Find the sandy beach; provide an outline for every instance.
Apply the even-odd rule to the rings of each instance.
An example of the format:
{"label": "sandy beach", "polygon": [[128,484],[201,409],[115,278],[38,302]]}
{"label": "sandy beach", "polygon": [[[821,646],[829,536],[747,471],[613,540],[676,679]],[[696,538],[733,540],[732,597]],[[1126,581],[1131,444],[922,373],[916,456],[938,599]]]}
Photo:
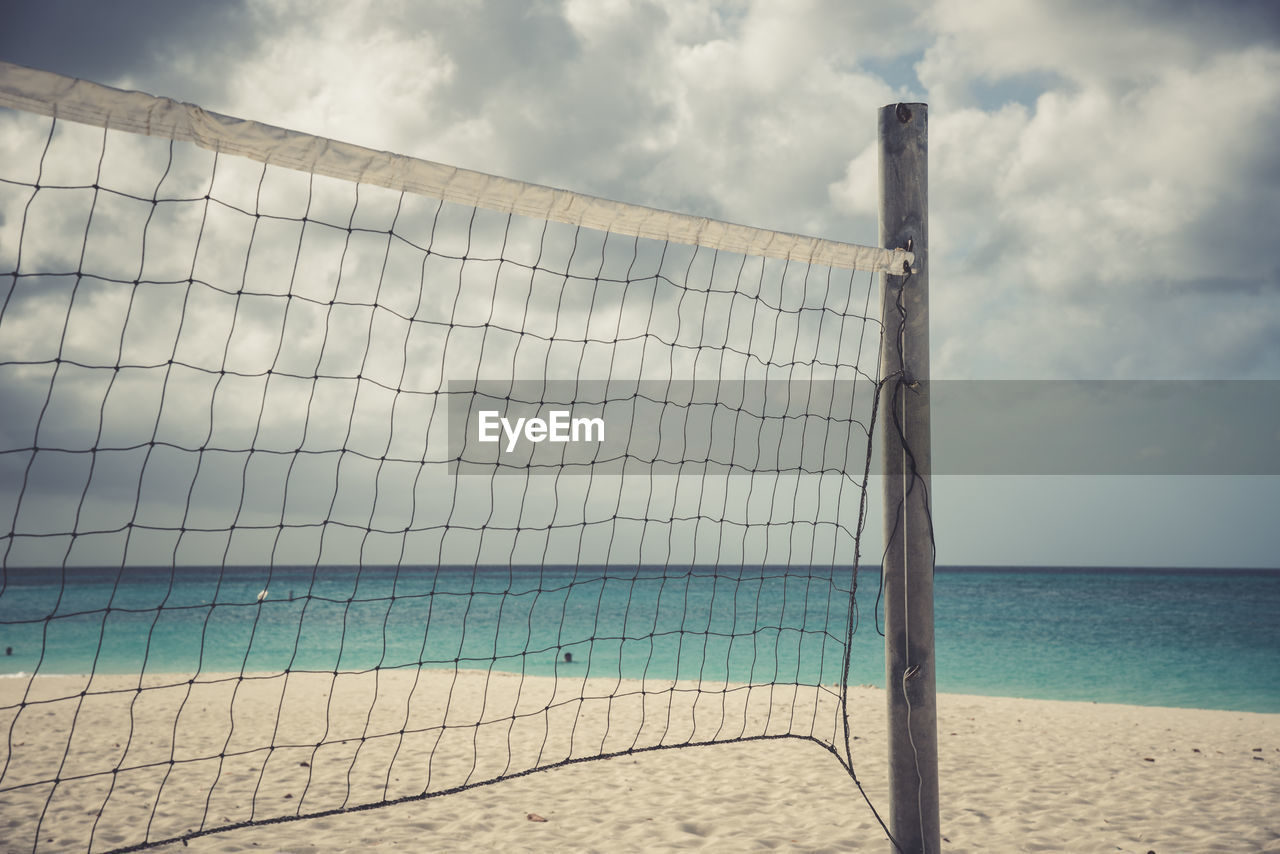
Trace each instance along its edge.
{"label": "sandy beach", "polygon": [[[827,744],[841,739],[833,687],[719,685],[716,693],[698,693],[691,684],[522,677],[513,673],[385,672],[361,674],[279,674],[242,680],[153,676],[138,693],[136,676],[52,677],[0,679],[0,759],[0,840],[8,851],[105,851],[251,820],[260,821],[439,791],[595,753],[795,732],[803,736],[631,753],[603,761],[574,763],[449,794],[359,811],[245,827],[168,843],[159,851],[349,851],[370,848],[443,851],[890,850],[876,818]],[[940,781],[944,851],[1120,851],[1125,852],[1280,851],[1280,715],[949,695],[939,696]],[[849,690],[853,765],[872,803],[885,814],[884,693],[864,686]]]}

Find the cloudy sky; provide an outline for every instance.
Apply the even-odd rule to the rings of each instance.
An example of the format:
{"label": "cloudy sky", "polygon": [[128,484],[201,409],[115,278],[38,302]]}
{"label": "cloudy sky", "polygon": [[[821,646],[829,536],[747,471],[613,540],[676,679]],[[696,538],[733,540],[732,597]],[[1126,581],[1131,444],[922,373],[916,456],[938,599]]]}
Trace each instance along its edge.
{"label": "cloudy sky", "polygon": [[[631,202],[858,243],[876,241],[875,130],[877,108],[899,100],[929,103],[933,376],[948,379],[1280,380],[1280,246],[1274,238],[1280,180],[1280,13],[1273,3],[1158,0],[1120,4],[1097,2],[699,2],[267,2],[178,4],[158,2],[22,2],[10,4],[0,48],[4,60],[199,104],[208,109],[376,148]],[[1218,476],[946,477],[934,481],[939,563],[1280,566],[1279,478]]]}

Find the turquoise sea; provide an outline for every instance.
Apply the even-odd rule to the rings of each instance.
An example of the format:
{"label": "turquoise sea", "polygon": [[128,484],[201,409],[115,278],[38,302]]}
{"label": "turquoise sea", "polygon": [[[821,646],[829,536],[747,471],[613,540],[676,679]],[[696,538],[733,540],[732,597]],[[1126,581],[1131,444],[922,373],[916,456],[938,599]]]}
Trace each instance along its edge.
{"label": "turquoise sea", "polygon": [[[851,579],[849,570],[801,567],[398,567],[39,569],[4,571],[0,604],[0,673],[248,672],[419,667],[498,669],[526,673],[744,681],[837,682],[842,676]],[[939,691],[947,692],[1271,712],[1280,712],[1280,571],[939,567],[935,599]],[[883,684],[883,639],[877,630],[878,569],[864,567],[858,577],[849,684]]]}

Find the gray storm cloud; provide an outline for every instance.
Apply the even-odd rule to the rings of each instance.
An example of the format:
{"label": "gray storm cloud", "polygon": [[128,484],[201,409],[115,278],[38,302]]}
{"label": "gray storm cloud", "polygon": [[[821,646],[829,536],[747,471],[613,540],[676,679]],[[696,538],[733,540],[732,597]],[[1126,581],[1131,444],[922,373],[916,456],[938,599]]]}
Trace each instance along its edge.
{"label": "gray storm cloud", "polygon": [[[930,101],[934,376],[946,379],[1274,379],[1280,371],[1279,250],[1269,231],[1280,167],[1272,140],[1280,123],[1280,19],[1267,3],[1152,2],[1122,7],[1092,4],[916,3],[892,10],[833,3],[790,4],[783,18],[768,3],[484,4],[465,12],[449,3],[393,9],[361,4],[314,4],[304,16],[290,3],[258,2],[179,12],[149,4],[18,4],[0,44],[5,59],[188,100],[217,110],[372,146],[632,201],[844,240],[871,242],[875,235],[874,118],[876,107],[899,99]],[[565,307],[528,299],[527,336],[516,341],[485,333],[491,293],[505,310],[556,282],[483,264],[461,274],[442,257],[430,274],[455,288],[385,291],[389,312],[343,306],[330,312],[326,301],[382,265],[376,235],[357,234],[341,261],[353,199],[319,181],[312,213],[330,226],[308,230],[294,293],[287,315],[272,298],[234,301],[234,287],[189,298],[208,336],[174,331],[174,299],[161,288],[140,288],[132,306],[138,318],[118,345],[134,360],[167,359],[177,340],[184,362],[241,371],[273,362],[271,335],[283,324],[279,372],[303,375],[357,359],[374,375],[426,389],[469,369],[482,339],[497,377],[514,365],[550,365],[552,372],[603,358],[600,348],[553,349],[542,340],[554,328],[588,339],[616,324],[634,336],[632,303],[652,300],[640,282],[623,291],[574,282],[564,288]],[[1272,481],[1255,480],[1232,501],[1200,499],[1205,481],[1166,479],[1161,488],[1182,498],[1112,543],[1160,543],[1170,524],[1208,532],[1191,563],[1218,560],[1211,540],[1236,539],[1246,562],[1269,561],[1275,542],[1232,521],[1275,499]],[[235,210],[214,206],[207,225],[228,250],[197,259],[203,277],[230,281],[246,274],[263,293],[300,239],[296,222],[267,222],[247,267]],[[4,344],[25,359],[48,359],[70,301],[68,284],[51,280],[38,301],[30,281],[11,290],[9,310],[26,331]],[[118,198],[85,255],[126,281],[138,276],[140,225]],[[146,277],[182,279],[192,258],[192,215],[159,216],[146,259]],[[90,321],[121,317],[121,289],[86,285],[77,294],[65,352],[94,340]],[[943,480],[938,491],[940,542],[973,542],[984,525],[961,486]],[[37,210],[49,227],[30,236],[29,258],[84,232],[85,200]],[[1143,493],[1099,485],[1058,490],[1045,500],[1084,526],[1083,506],[1144,502]],[[660,327],[740,307],[657,288],[652,301]],[[252,411],[260,393],[291,407],[301,388],[283,376],[263,393],[226,380],[219,394]],[[225,161],[223,198],[251,211],[258,191],[252,170]],[[41,149],[5,124],[0,154],[29,176]],[[454,332],[404,330],[420,298],[431,310],[456,312]],[[376,458],[387,439],[385,400],[369,392],[366,443]],[[298,217],[308,195],[272,175],[261,191]],[[709,353],[679,349],[666,358],[682,371],[722,369]],[[160,176],[145,169],[123,177],[130,192],[149,198]],[[415,251],[397,243],[385,260],[406,282]],[[358,214],[382,229],[395,211],[365,197]],[[514,233],[507,251],[525,261],[539,236]],[[1027,504],[978,485],[977,491],[1017,516]],[[41,405],[7,378],[14,414]],[[441,230],[439,248],[458,256],[467,230]],[[426,405],[401,403],[396,424],[428,417]],[[71,158],[62,168],[82,183],[97,163]],[[574,271],[593,278],[597,254],[574,258]],[[203,194],[198,175],[184,185],[179,162],[171,185]],[[433,216],[429,208],[400,213],[406,228]],[[341,410],[341,381],[316,392]],[[262,436],[297,440],[266,417]],[[396,427],[391,447],[408,448],[412,435]],[[318,420],[312,435],[336,433],[341,425]],[[12,230],[19,209],[6,205],[3,226]],[[591,290],[599,300],[589,319],[581,310]],[[480,223],[481,246],[501,224]],[[372,329],[367,354],[356,331]]]}

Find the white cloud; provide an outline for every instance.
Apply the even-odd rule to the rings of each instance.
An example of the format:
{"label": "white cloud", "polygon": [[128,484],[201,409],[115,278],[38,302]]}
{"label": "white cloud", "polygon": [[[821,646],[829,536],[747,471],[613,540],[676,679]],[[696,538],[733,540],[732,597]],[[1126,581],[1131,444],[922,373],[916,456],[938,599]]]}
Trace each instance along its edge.
{"label": "white cloud", "polygon": [[[938,314],[946,368],[964,373],[966,364],[991,363],[979,353],[1007,341],[1011,367],[1024,375],[1055,375],[1069,370],[1105,377],[1122,364],[1132,371],[1165,373],[1174,364],[1201,376],[1234,368],[1216,362],[1208,345],[1219,325],[1209,318],[1191,330],[1169,315],[1181,313],[1172,305],[1205,288],[1255,287],[1274,278],[1277,260],[1265,237],[1267,226],[1245,212],[1265,210],[1275,191],[1255,173],[1268,170],[1269,140],[1280,119],[1280,52],[1251,49],[1219,57],[1196,71],[1168,67],[1141,89],[1120,90],[1101,86],[1043,93],[1032,110],[1010,104],[992,113],[972,107],[940,116],[933,125],[932,236],[940,306]],[[959,305],[980,289],[982,299],[1004,304],[1005,310],[984,321]],[[1235,210],[1240,238],[1226,246],[1212,246],[1207,235]],[[1140,335],[1145,356],[1127,353]],[[1007,309],[1016,309],[1017,322],[1011,326]],[[948,318],[964,318],[953,328]]]}
{"label": "white cloud", "polygon": [[1185,20],[1177,16],[1158,17],[1136,4],[1046,2],[1030,3],[1017,0],[989,0],[973,3],[939,1],[919,21],[936,33],[936,40],[927,48],[917,70],[935,105],[943,109],[960,108],[974,103],[974,86],[1020,75],[1047,74],[1076,86],[1121,89],[1144,86],[1172,67],[1191,67],[1213,56],[1213,47],[1185,28]]}
{"label": "white cloud", "polygon": [[396,29],[384,6],[370,1],[317,4],[281,0],[262,3],[256,11],[261,26],[276,34],[252,60],[231,68],[226,97],[240,114],[269,123],[383,149],[416,147],[411,134],[434,119],[430,109],[438,91],[456,71],[435,34],[427,31],[406,32]]}

